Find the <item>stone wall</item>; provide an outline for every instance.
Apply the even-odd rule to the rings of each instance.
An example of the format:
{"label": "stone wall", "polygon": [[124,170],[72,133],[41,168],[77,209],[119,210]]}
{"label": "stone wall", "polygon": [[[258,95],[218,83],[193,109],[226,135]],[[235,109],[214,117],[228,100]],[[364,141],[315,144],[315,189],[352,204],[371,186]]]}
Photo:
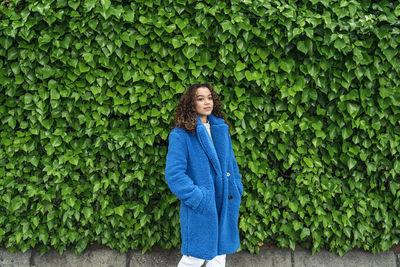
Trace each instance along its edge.
{"label": "stone wall", "polygon": [[[178,249],[170,250],[154,249],[143,254],[139,251],[132,251],[122,254],[117,251],[105,247],[91,246],[84,253],[77,257],[73,253],[66,251],[61,255],[55,250],[41,256],[36,250],[30,250],[26,252],[10,253],[5,248],[0,248],[0,267],[70,267],[74,266],[87,267],[176,267],[182,255]],[[374,267],[378,266],[387,267],[400,267],[399,251],[395,249],[381,253],[375,254],[359,250],[353,250],[341,257],[326,251],[322,251],[312,255],[310,251],[302,249],[297,249],[294,251],[288,249],[272,248],[261,248],[259,255],[251,254],[247,252],[243,251],[233,254],[227,255],[227,259],[226,266],[253,267],[329,267],[346,267],[367,266]]]}

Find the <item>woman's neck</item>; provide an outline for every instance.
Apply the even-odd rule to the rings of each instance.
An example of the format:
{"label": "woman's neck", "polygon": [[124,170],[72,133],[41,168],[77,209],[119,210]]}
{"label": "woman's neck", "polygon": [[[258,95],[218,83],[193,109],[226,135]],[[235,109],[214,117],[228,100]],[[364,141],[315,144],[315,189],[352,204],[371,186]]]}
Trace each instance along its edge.
{"label": "woman's neck", "polygon": [[207,117],[206,115],[199,115],[200,119],[202,123],[207,123],[208,122]]}

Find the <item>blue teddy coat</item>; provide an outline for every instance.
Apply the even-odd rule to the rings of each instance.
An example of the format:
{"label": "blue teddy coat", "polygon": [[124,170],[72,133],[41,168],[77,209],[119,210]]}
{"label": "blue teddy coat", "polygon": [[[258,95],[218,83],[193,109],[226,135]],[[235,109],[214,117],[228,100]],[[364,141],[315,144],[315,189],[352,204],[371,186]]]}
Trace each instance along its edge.
{"label": "blue teddy coat", "polygon": [[171,191],[181,200],[180,211],[180,221],[182,245],[181,250],[182,254],[207,260],[211,260],[218,255],[233,253],[240,247],[238,227],[238,219],[239,209],[243,192],[243,186],[237,163],[233,151],[230,134],[227,125],[223,119],[212,114],[208,116],[213,141],[202,123],[198,114],[195,134],[191,134],[176,126],[169,135],[169,145],[166,160],[165,175],[166,181]]}

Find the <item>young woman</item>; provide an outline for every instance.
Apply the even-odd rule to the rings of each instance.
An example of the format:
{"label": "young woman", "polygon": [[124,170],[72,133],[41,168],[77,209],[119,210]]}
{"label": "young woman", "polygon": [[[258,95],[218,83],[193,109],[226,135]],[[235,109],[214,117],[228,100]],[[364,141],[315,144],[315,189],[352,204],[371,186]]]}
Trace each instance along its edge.
{"label": "young woman", "polygon": [[166,160],[165,177],[170,190],[176,195],[181,202],[180,209],[180,221],[182,246],[181,251],[183,256],[177,267],[190,266],[201,266],[205,261],[207,266],[225,266],[225,254],[234,253],[240,246],[238,227],[238,217],[243,188],[236,159],[233,152],[229,127],[222,110],[222,105],[214,89],[207,83],[191,85],[183,94],[175,110],[174,127],[169,136],[169,146]]}

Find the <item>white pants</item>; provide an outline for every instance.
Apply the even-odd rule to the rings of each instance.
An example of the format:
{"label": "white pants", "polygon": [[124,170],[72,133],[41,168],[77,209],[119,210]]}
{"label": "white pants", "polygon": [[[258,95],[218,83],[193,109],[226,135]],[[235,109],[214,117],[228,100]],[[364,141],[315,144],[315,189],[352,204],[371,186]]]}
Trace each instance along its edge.
{"label": "white pants", "polygon": [[225,267],[226,254],[222,255],[219,255],[215,257],[211,260],[206,260],[198,258],[191,256],[183,255],[178,265],[178,267],[198,267],[202,266],[203,263],[206,262],[206,267]]}

